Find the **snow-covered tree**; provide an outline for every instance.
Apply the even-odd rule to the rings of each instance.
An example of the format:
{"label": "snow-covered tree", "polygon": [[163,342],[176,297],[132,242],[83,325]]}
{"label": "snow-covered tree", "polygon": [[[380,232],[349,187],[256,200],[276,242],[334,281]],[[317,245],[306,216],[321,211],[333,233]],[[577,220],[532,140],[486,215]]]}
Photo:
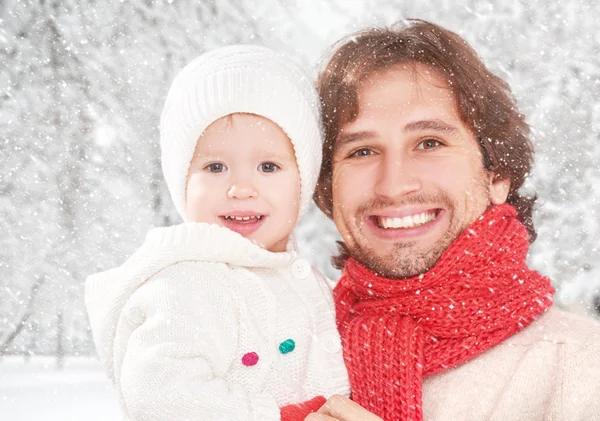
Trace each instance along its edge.
{"label": "snow-covered tree", "polygon": [[[150,227],[180,222],[163,183],[160,167],[157,128],[165,95],[175,74],[190,60],[209,49],[234,43],[258,43],[291,53],[315,76],[318,62],[338,38],[366,25],[389,24],[411,16],[431,20],[459,33],[470,41],[493,70],[509,82],[536,135],[537,158],[528,189],[538,191],[540,199],[536,219],[539,235],[531,254],[531,264],[553,278],[557,287],[575,277],[579,284],[569,284],[571,296],[586,296],[590,304],[600,283],[591,282],[600,272],[599,244],[600,166],[600,36],[595,28],[600,8],[593,0],[571,3],[543,1],[520,2],[462,1],[411,2],[382,0],[347,1],[173,0],[37,0],[0,2],[0,168],[0,340],[0,352],[67,353],[93,353],[83,302],[83,286],[86,275],[118,265],[138,247]],[[337,238],[336,227],[313,207],[296,230],[301,250],[328,276],[337,276],[328,262]]]}

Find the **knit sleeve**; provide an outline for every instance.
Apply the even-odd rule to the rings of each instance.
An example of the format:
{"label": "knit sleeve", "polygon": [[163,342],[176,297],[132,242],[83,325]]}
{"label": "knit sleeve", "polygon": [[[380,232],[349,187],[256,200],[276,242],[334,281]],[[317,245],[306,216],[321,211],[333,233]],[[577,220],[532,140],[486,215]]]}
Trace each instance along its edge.
{"label": "knit sleeve", "polygon": [[115,350],[116,385],[130,421],[236,420],[245,421],[254,420],[259,421],[280,420],[280,413],[276,401],[272,396],[247,391],[242,385],[227,382],[223,377],[235,357],[239,329],[237,304],[226,282],[213,271],[188,263],[180,263],[167,268],[147,281],[130,298],[119,321]]}
{"label": "knit sleeve", "polygon": [[326,403],[326,399],[322,396],[318,396],[302,403],[297,404],[293,404],[287,405],[281,408],[281,421],[303,421],[311,413],[316,412]]}

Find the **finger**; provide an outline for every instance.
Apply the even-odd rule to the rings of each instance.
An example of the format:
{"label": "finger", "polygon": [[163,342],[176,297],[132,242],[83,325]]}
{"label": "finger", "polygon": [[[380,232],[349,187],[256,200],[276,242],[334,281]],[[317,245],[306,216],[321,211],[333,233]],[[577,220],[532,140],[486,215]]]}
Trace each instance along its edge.
{"label": "finger", "polygon": [[383,421],[381,418],[370,412],[358,404],[343,396],[339,395],[335,395],[330,398],[327,401],[317,412],[319,414],[325,414],[339,421]]}
{"label": "finger", "polygon": [[329,415],[322,413],[311,413],[306,417],[304,421],[340,421],[335,418]]}

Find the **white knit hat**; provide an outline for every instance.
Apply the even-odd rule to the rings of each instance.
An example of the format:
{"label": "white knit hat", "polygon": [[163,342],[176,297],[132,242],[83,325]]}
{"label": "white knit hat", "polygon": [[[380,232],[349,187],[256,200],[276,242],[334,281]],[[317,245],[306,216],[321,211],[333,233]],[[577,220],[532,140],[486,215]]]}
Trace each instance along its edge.
{"label": "white knit hat", "polygon": [[234,45],[213,50],[200,56],[187,65],[175,78],[167,96],[160,123],[160,135],[162,170],[173,201],[182,218],[186,222],[186,180],[198,139],[207,127],[218,119],[233,113],[250,113],[262,116],[276,123],[287,135],[293,144],[301,181],[300,216],[308,209],[318,177],[322,158],[322,135],[319,98],[311,80],[289,57],[264,47],[252,45]]}

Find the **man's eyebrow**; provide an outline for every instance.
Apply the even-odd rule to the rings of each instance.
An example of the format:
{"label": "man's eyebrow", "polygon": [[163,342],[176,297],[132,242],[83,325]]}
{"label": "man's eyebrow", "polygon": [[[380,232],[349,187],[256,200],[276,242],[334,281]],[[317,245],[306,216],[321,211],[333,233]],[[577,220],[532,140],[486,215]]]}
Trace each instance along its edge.
{"label": "man's eyebrow", "polygon": [[410,132],[415,131],[422,131],[431,130],[440,132],[453,133],[457,132],[457,128],[438,119],[431,120],[421,120],[408,123],[404,127],[404,131]]}
{"label": "man's eyebrow", "polygon": [[341,133],[336,140],[336,147],[341,147],[359,141],[372,139],[377,137],[377,134],[373,131],[359,131],[357,132],[353,132],[345,134],[346,133]]}
{"label": "man's eyebrow", "polygon": [[[457,128],[439,119],[434,119],[430,120],[420,120],[408,123],[404,127],[404,131],[409,132],[431,130],[440,132],[453,133],[458,132]],[[376,131],[366,130],[365,131],[351,132],[346,134],[342,133],[336,138],[336,146],[339,147],[345,146],[351,143],[360,141],[373,139],[377,137]]]}

